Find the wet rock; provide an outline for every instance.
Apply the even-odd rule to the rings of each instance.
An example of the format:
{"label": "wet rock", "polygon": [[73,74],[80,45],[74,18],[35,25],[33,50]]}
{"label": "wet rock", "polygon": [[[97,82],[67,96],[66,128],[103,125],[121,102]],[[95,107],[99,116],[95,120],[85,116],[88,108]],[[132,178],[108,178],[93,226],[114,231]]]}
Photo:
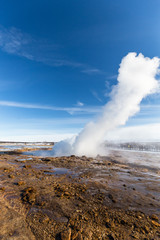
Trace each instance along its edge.
{"label": "wet rock", "polygon": [[72,229],[72,234],[71,239],[74,240],[78,237],[78,231],[74,229],[73,231]]}
{"label": "wet rock", "polygon": [[148,226],[144,226],[144,228],[143,228],[145,232],[143,233],[149,233],[150,232],[150,228]]}
{"label": "wet rock", "polygon": [[41,161],[48,162],[50,162],[52,160],[48,158],[42,158]]}
{"label": "wet rock", "polygon": [[[73,158],[71,157],[51,158],[51,162],[47,161],[42,162],[41,157],[24,163],[19,162],[13,165],[10,172],[3,173],[4,166],[7,168],[12,165],[7,165],[0,166],[2,177],[1,187],[6,186],[6,192],[2,192],[3,188],[0,188],[0,200],[3,200],[0,206],[1,213],[3,213],[4,201],[8,201],[5,210],[8,215],[8,204],[13,204],[9,210],[14,224],[16,215],[20,219],[15,230],[20,234],[18,239],[22,239],[24,235],[18,232],[24,229],[20,226],[23,217],[29,227],[25,232],[31,229],[36,239],[89,240],[94,239],[119,240],[124,239],[128,240],[135,239],[142,240],[153,239],[160,239],[159,225],[158,220],[159,215],[155,216],[148,216],[142,213],[139,203],[143,204],[143,209],[150,212],[149,206],[152,196],[149,192],[146,198],[144,194],[139,191],[132,191],[133,187],[137,188],[137,177],[141,177],[141,174],[136,175],[136,180],[130,183],[126,179],[120,182],[118,177],[117,187],[116,185],[118,170],[114,173],[105,161],[105,165],[99,162],[100,171],[93,164],[89,166],[91,159],[79,157]],[[75,169],[77,175],[70,178],[66,176],[52,174],[52,176],[44,175],[45,171],[50,171],[49,165],[52,169],[53,167],[62,168],[60,167]],[[9,230],[8,226],[11,226],[6,214],[1,214],[0,219],[2,223],[4,219],[8,224],[6,231],[6,238],[2,236],[2,228],[0,234],[1,238],[8,239],[10,233],[11,239],[15,238],[15,235],[11,235],[15,225]],[[105,174],[101,181],[96,181],[96,177],[103,168]],[[154,200],[155,206],[153,212],[159,214],[157,210],[159,207],[158,196]],[[23,169],[20,167],[28,163],[32,165],[32,169]],[[23,189],[21,197],[24,203],[29,203],[24,205],[19,200],[19,192]],[[16,180],[8,179],[9,174],[14,175]],[[91,180],[79,179],[82,173],[85,178],[87,177]],[[114,205],[115,199],[119,201],[116,207]],[[13,187],[13,183],[17,185],[22,187]],[[26,188],[22,185],[25,180]],[[143,177],[141,184],[145,184]],[[11,156],[7,161],[11,162]],[[114,181],[113,187],[110,182]],[[127,187],[123,188],[124,182]],[[25,239],[32,239],[31,236]]]}
{"label": "wet rock", "polygon": [[39,204],[38,205],[42,207],[45,206],[46,202],[45,201],[41,201],[37,203]]}
{"label": "wet rock", "polygon": [[24,188],[22,195],[22,200],[25,202],[27,202],[32,205],[35,203],[36,197],[36,191],[33,187],[29,187],[25,189]]}
{"label": "wet rock", "polygon": [[71,228],[67,228],[65,231],[61,232],[61,240],[70,240],[71,238]]}
{"label": "wet rock", "polygon": [[108,194],[108,198],[111,200],[112,200],[113,203],[116,203],[116,201],[113,196],[112,194]]}
{"label": "wet rock", "polygon": [[139,240],[139,234],[136,232],[131,235],[133,239],[138,239]]}
{"label": "wet rock", "polygon": [[5,187],[0,187],[0,191],[5,191]]}
{"label": "wet rock", "polygon": [[122,219],[120,222],[123,226],[124,225],[127,223],[126,221]]}
{"label": "wet rock", "polygon": [[42,220],[41,218],[41,223],[46,224],[50,221],[50,220],[48,216],[45,216]]}
{"label": "wet rock", "polygon": [[83,239],[82,235],[79,231],[78,234],[76,238],[74,239],[77,240],[83,240]]}
{"label": "wet rock", "polygon": [[3,171],[8,173],[11,172],[11,169],[6,168],[5,167]]}
{"label": "wet rock", "polygon": [[157,216],[154,214],[153,213],[150,217],[151,219],[157,221],[158,222],[159,221],[158,216]]}
{"label": "wet rock", "polygon": [[13,175],[8,175],[8,177],[13,179],[14,178],[16,177]]}
{"label": "wet rock", "polygon": [[90,228],[86,229],[83,231],[83,239],[86,240],[91,240],[92,239],[92,235],[93,235]]}
{"label": "wet rock", "polygon": [[114,222],[112,221],[109,220],[111,219],[106,219],[106,227],[109,228],[114,228],[115,226]]}
{"label": "wet rock", "polygon": [[18,184],[16,185],[20,186],[25,184],[25,182],[24,181],[20,181],[16,183]]}
{"label": "wet rock", "polygon": [[65,193],[64,191],[64,196],[69,198],[71,194],[70,193],[66,191]]}
{"label": "wet rock", "polygon": [[153,226],[156,227],[160,227],[160,224],[158,222],[151,220],[153,221],[151,221]]}
{"label": "wet rock", "polygon": [[31,168],[31,165],[24,165],[23,168],[27,169]]}
{"label": "wet rock", "polygon": [[109,240],[115,240],[114,236],[111,234],[108,235]]}
{"label": "wet rock", "polygon": [[86,201],[82,196],[78,196],[80,197],[78,198],[81,202],[85,203]]}

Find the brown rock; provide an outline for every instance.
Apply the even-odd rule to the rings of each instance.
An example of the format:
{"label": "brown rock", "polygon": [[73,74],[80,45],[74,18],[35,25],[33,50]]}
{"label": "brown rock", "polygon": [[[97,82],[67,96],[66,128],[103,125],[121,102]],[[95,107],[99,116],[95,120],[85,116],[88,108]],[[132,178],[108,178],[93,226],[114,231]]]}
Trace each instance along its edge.
{"label": "brown rock", "polygon": [[150,217],[151,219],[157,221],[157,223],[159,219],[158,218],[155,214],[152,214]]}
{"label": "brown rock", "polygon": [[113,203],[116,203],[116,201],[113,196],[112,194],[108,194],[108,198],[112,200]]}
{"label": "brown rock", "polygon": [[41,160],[45,162],[50,162],[52,160],[48,158],[42,158]]}
{"label": "brown rock", "polygon": [[110,240],[115,240],[114,236],[111,234],[108,235],[108,236]]}
{"label": "brown rock", "polygon": [[91,240],[92,238],[92,233],[89,227],[87,230],[86,228],[83,232],[83,239],[86,240]]}
{"label": "brown rock", "polygon": [[76,238],[74,239],[77,240],[83,240],[83,239],[82,235],[79,231],[78,234]]}
{"label": "brown rock", "polygon": [[16,184],[19,186],[24,185],[26,183],[24,181],[20,181]]}
{"label": "brown rock", "polygon": [[7,173],[11,172],[11,170],[6,168],[4,168],[4,172],[9,172]]}
{"label": "brown rock", "polygon": [[65,197],[66,196],[70,196],[70,193],[68,192],[64,192]]}
{"label": "brown rock", "polygon": [[44,224],[47,224],[49,221],[50,220],[48,216],[46,216],[40,221]]}
{"label": "brown rock", "polygon": [[106,221],[106,227],[109,228],[114,228],[115,226],[114,222],[112,221]]}
{"label": "brown rock", "polygon": [[30,166],[32,165],[24,165],[23,167],[27,169],[32,167]]}
{"label": "brown rock", "polygon": [[37,204],[39,204],[39,206],[45,206],[46,202],[45,204],[45,201],[41,201]]}
{"label": "brown rock", "polygon": [[13,179],[15,176],[13,175],[8,175],[8,177]]}
{"label": "brown rock", "polygon": [[158,222],[151,220],[153,221],[151,221],[154,226],[156,227],[160,227],[160,224]]}
{"label": "brown rock", "polygon": [[148,226],[144,226],[144,229],[145,233],[149,233],[150,232],[150,228]]}
{"label": "brown rock", "polygon": [[36,191],[33,187],[29,187],[25,189],[24,188],[22,196],[22,200],[31,204],[35,204],[34,203],[36,199]]}
{"label": "brown rock", "polygon": [[61,240],[70,240],[71,238],[71,228],[67,228],[65,231],[61,232]]}
{"label": "brown rock", "polygon": [[73,232],[72,230],[72,240],[75,240],[78,236],[78,232],[74,230]]}

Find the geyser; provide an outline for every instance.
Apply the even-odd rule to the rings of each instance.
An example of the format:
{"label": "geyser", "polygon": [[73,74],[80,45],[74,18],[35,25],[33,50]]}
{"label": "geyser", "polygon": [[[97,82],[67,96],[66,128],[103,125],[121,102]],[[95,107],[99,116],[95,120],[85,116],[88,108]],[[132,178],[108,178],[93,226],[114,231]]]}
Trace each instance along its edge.
{"label": "geyser", "polygon": [[117,77],[118,84],[114,86],[112,91],[110,95],[111,99],[104,107],[101,116],[96,120],[98,121],[88,123],[84,128],[79,134],[78,136],[71,140],[66,140],[56,144],[53,150],[53,154],[58,156],[61,155],[67,155],[74,154],[79,156],[83,155],[90,156],[95,156],[102,153],[101,145],[107,132],[112,130],[119,126],[124,125],[128,119],[130,117],[137,113],[140,109],[140,101],[148,95],[157,92],[159,89],[159,81],[154,77],[159,73],[160,59],[156,57],[152,59],[143,56],[141,53],[138,55],[133,52],[128,54],[122,59],[118,73],[118,79]]}

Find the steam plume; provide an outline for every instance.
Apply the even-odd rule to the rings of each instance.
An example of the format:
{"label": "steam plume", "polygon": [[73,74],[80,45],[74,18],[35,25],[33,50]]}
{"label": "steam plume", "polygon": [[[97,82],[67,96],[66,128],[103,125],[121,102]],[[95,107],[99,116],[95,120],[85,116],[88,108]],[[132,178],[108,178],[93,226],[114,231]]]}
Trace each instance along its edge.
{"label": "steam plume", "polygon": [[115,87],[114,85],[111,95],[111,100],[104,106],[102,115],[98,118],[96,122],[92,122],[88,123],[76,138],[69,142],[67,140],[55,145],[54,150],[54,155],[68,155],[73,154],[80,155],[95,156],[101,153],[100,145],[101,145],[107,132],[112,130],[119,126],[124,125],[128,119],[130,117],[137,113],[140,109],[140,101],[148,95],[157,92],[159,89],[159,81],[154,77],[159,73],[160,59],[156,57],[152,59],[145,57],[141,54],[137,55],[136,53],[130,53],[122,59],[119,70],[118,79],[117,77],[118,83]]}

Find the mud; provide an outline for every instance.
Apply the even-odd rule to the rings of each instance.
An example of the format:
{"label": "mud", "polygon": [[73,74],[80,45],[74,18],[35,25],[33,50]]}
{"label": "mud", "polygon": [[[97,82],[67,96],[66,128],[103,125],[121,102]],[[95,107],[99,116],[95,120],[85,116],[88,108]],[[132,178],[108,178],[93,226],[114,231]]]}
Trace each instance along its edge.
{"label": "mud", "polygon": [[73,155],[69,157],[38,157],[25,155],[21,155],[21,152],[12,151],[12,154],[4,153],[0,155],[0,239],[9,240],[30,240],[34,239],[39,240],[50,240],[57,239],[68,240],[73,239],[77,240],[82,239],[86,240],[95,239],[113,240],[148,239],[152,240],[160,239],[160,179],[160,175],[158,170],[122,162],[122,157],[120,152],[111,152],[108,157],[97,157],[96,159],[84,157],[77,157]]}

